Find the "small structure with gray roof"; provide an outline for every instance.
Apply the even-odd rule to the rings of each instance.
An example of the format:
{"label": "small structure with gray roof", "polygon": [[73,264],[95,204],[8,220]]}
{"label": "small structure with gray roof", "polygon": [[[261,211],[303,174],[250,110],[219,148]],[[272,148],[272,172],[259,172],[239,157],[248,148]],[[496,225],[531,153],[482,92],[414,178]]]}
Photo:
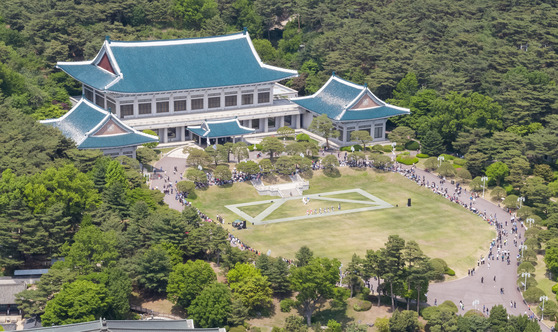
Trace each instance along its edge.
{"label": "small structure with gray roof", "polygon": [[179,320],[108,320],[100,319],[95,321],[58,326],[27,329],[22,331],[35,332],[104,332],[108,331],[115,332],[197,332],[226,332],[225,328],[195,328],[193,320],[189,319]]}

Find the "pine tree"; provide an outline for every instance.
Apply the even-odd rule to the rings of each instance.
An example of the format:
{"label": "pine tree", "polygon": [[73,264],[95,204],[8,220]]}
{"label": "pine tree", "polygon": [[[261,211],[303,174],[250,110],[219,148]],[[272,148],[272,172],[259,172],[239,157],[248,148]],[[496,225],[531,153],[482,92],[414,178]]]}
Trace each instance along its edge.
{"label": "pine tree", "polygon": [[442,137],[438,132],[434,131],[429,131],[424,136],[421,141],[421,153],[427,154],[433,156],[437,156],[444,152],[445,150],[443,143]]}

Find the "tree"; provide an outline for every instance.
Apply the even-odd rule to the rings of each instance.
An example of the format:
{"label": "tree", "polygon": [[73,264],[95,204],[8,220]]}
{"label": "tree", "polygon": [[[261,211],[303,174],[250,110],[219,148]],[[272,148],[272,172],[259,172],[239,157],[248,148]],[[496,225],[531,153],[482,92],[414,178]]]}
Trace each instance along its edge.
{"label": "tree", "polygon": [[213,174],[216,179],[227,182],[231,180],[232,178],[232,174],[228,166],[229,165],[221,165],[217,166]]}
{"label": "tree", "polygon": [[406,126],[398,126],[398,127],[391,131],[388,135],[388,139],[393,142],[395,142],[399,144],[405,144],[411,140],[415,139],[415,131],[412,129]]}
{"label": "tree", "polygon": [[[146,143],[142,145],[152,151],[151,149],[152,149],[158,146],[159,142],[152,142],[150,143]],[[143,130],[142,132],[149,135],[156,136],[158,135],[153,131],[148,129],[147,130]],[[138,149],[138,151],[140,150],[142,149]]]}
{"label": "tree", "polygon": [[533,171],[533,175],[536,176],[543,178],[546,183],[550,182],[554,180],[554,173],[549,165],[545,164],[537,164],[539,165],[535,165]]}
{"label": "tree", "polygon": [[438,174],[445,177],[452,177],[454,176],[456,172],[455,169],[451,163],[447,162],[442,162],[442,163],[440,166],[437,170]]}
{"label": "tree", "polygon": [[214,144],[216,145],[210,145],[204,150],[211,159],[215,165],[217,165],[221,162],[223,162],[228,161],[229,153],[229,152],[228,148],[223,145],[219,144]]}
{"label": "tree", "polygon": [[503,329],[507,326],[508,322],[508,315],[506,310],[504,306],[500,305],[495,305],[497,306],[492,307],[490,311],[489,322],[490,322],[491,330],[493,331],[497,331]]}
{"label": "tree", "polygon": [[457,169],[456,173],[458,178],[460,178],[463,183],[472,179],[471,173],[466,169],[462,167],[462,168]]}
{"label": "tree", "polygon": [[499,186],[506,176],[507,177],[509,174],[509,169],[507,165],[502,162],[495,162],[488,166],[485,172],[486,175],[490,178],[495,180],[498,186]]}
{"label": "tree", "polygon": [[432,171],[433,171],[437,170],[440,164],[436,157],[430,157],[425,161],[424,165],[425,169]]}
{"label": "tree", "polygon": [[231,293],[226,285],[219,283],[213,283],[202,290],[202,292],[193,300],[191,305],[187,309],[189,317],[193,319],[200,327],[205,328],[220,327],[225,326],[228,318],[232,311],[231,304],[232,306]]}
{"label": "tree", "polygon": [[162,294],[167,288],[169,274],[172,270],[170,258],[167,251],[162,246],[155,246],[150,248],[145,252],[139,255],[138,254],[135,271],[138,276],[138,283],[145,289],[153,293]]}
{"label": "tree", "polygon": [[207,153],[206,151],[196,148],[191,147],[189,148],[184,148],[183,152],[188,154],[188,156],[186,160],[187,163],[192,166],[197,168],[197,167],[201,166],[203,167],[211,163],[212,159]]}
{"label": "tree", "polygon": [[180,21],[179,27],[196,30],[200,30],[206,20],[210,19],[218,14],[217,3],[213,0],[174,0],[173,2],[172,13],[179,23]]}
{"label": "tree", "polygon": [[420,325],[418,319],[418,315],[416,312],[407,310],[403,311],[395,311],[389,321],[390,332],[412,332],[420,330]]}
{"label": "tree", "polygon": [[285,148],[283,144],[278,138],[272,136],[268,136],[261,140],[262,151],[268,153],[269,153],[270,158],[272,161],[275,153],[279,154],[283,152],[284,152]]}
{"label": "tree", "polygon": [[491,190],[491,196],[498,201],[502,200],[500,199],[506,196],[506,191],[504,188],[497,186]]}
{"label": "tree", "polygon": [[324,168],[324,172],[327,175],[338,173],[337,167],[339,166],[339,162],[336,156],[332,155],[328,155],[321,159],[321,163]]}
{"label": "tree", "polygon": [[[144,147],[146,148],[140,148],[136,150],[136,159],[140,162],[142,166],[142,170],[143,170],[143,166],[156,159],[157,159],[158,156],[156,152],[150,148]],[[152,144],[150,143],[145,143],[148,144]]]}
{"label": "tree", "polygon": [[78,271],[82,274],[87,274],[94,271],[100,271],[103,267],[107,267],[118,258],[118,252],[116,248],[117,244],[117,240],[115,231],[103,232],[95,226],[86,226],[81,228],[74,236],[74,242],[71,246],[66,243],[62,249],[62,254],[65,258],[64,264],[70,268]]}
{"label": "tree", "polygon": [[557,275],[558,273],[558,247],[552,247],[545,250],[544,260],[547,268],[550,271],[555,275]]}
{"label": "tree", "polygon": [[213,283],[217,280],[217,276],[209,264],[201,260],[192,261],[190,260],[186,262],[187,263],[175,265],[168,278],[167,292],[170,300],[174,303],[179,305],[184,308],[188,307],[196,297],[200,295],[204,288]]}
{"label": "tree", "polygon": [[332,122],[325,113],[314,118],[308,128],[308,130],[326,139],[326,146],[329,150],[329,138],[338,137],[339,135],[339,131],[335,130]]}
{"label": "tree", "polygon": [[308,263],[312,260],[313,256],[313,252],[306,246],[302,246],[297,252],[295,255],[296,260],[295,261],[295,265],[298,267],[302,267],[308,265]]}
{"label": "tree", "polygon": [[244,159],[245,159],[249,157],[249,151],[246,143],[244,142],[238,142],[233,144],[232,148],[232,152],[236,159],[239,164],[243,158]]}
{"label": "tree", "polygon": [[287,126],[283,126],[278,129],[277,132],[280,136],[285,138],[294,136],[295,132],[295,130]]}
{"label": "tree", "polygon": [[190,168],[186,173],[186,178],[191,181],[192,181],[197,184],[207,184],[208,182],[207,176],[205,172],[201,170],[194,168]]}
{"label": "tree", "polygon": [[360,142],[363,146],[363,150],[366,151],[366,144],[373,141],[373,139],[370,135],[369,131],[363,130],[359,130],[351,132],[351,141],[356,141]]}
{"label": "tree", "polygon": [[421,152],[433,156],[437,156],[442,153],[443,153],[445,149],[443,144],[443,140],[440,134],[436,131],[428,131],[421,140]]}
{"label": "tree", "polygon": [[187,181],[185,180],[177,183],[177,190],[182,193],[189,194],[193,193],[195,191],[195,187],[196,187],[195,183],[191,181]]}
{"label": "tree", "polygon": [[244,173],[248,175],[254,175],[259,173],[260,169],[257,163],[251,160],[250,160],[243,162],[239,162],[236,167],[238,171]]}
{"label": "tree", "polygon": [[405,245],[405,241],[397,235],[390,235],[385,245],[385,248],[380,248],[380,254],[385,264],[381,274],[382,278],[389,284],[390,288],[392,311],[395,311],[395,294],[394,287],[396,283],[400,282],[403,276],[404,268],[403,270],[404,262],[402,255]]}
{"label": "tree", "polygon": [[261,274],[267,278],[271,285],[271,287],[276,294],[285,294],[290,292],[290,284],[288,279],[289,273],[289,267],[286,261],[284,261],[281,257],[275,258],[265,255],[259,255],[256,261],[256,267],[261,270]]}
{"label": "tree", "polygon": [[241,263],[237,263],[234,268],[227,273],[227,279],[235,297],[237,297],[242,300],[244,306],[250,311],[252,311],[258,308],[264,308],[270,305],[272,300],[271,296],[273,292],[267,279],[267,277],[262,276],[261,271],[251,264]]}
{"label": "tree", "polygon": [[337,283],[340,264],[338,260],[331,260],[327,258],[312,258],[307,265],[299,267],[292,268],[290,279],[292,289],[297,292],[297,302],[301,307],[309,327],[311,324],[311,319],[313,312],[317,309],[317,304],[321,301],[332,297],[334,292],[335,283]]}
{"label": "tree", "polygon": [[79,280],[63,286],[61,292],[48,302],[45,308],[45,312],[41,317],[41,321],[44,326],[61,325],[92,321],[102,317],[109,305],[108,301],[109,297],[108,291],[104,285],[85,280]]}
{"label": "tree", "polygon": [[275,169],[270,159],[263,159],[259,162],[259,166],[260,172],[264,173],[268,173],[274,170]]}
{"label": "tree", "polygon": [[289,175],[294,173],[296,169],[296,165],[294,162],[293,158],[288,156],[282,156],[277,159],[277,160],[275,164],[276,169],[280,174]]}

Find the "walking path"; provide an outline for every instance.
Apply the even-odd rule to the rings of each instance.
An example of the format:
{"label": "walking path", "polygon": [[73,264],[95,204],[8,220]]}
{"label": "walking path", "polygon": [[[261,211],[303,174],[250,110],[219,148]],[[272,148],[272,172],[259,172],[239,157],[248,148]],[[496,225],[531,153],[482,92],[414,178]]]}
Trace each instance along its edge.
{"label": "walking path", "polygon": [[[518,223],[517,246],[513,244],[514,237],[511,233],[512,225],[511,219],[512,215],[496,205],[482,198],[476,198],[473,204],[479,212],[486,212],[486,216],[492,215],[498,222],[502,223],[503,229],[508,235],[502,237],[502,243],[507,238],[507,244],[501,249],[510,251],[510,265],[506,261],[486,260],[485,264],[470,266],[476,270],[473,275],[465,276],[457,280],[446,282],[430,284],[427,298],[430,305],[440,304],[444,301],[449,300],[459,306],[460,301],[464,304],[464,310],[460,309],[459,314],[463,314],[469,310],[475,308],[482,311],[484,307],[488,310],[496,305],[502,304],[510,314],[515,315],[525,314],[529,315],[533,313],[528,305],[523,302],[522,296],[517,285],[517,273],[519,246],[524,240],[525,227]],[[415,169],[415,174],[431,183],[435,182],[440,186],[440,178],[433,174],[419,169]],[[456,186],[447,181],[441,185],[442,189],[447,188],[449,193],[453,193]],[[470,201],[469,193],[462,192],[459,197],[459,201]],[[541,330],[550,331],[549,327],[540,322]],[[497,254],[495,246],[492,253]],[[488,257],[488,251],[483,257]],[[500,294],[503,287],[504,294]]]}
{"label": "walking path", "polygon": [[[502,237],[502,243],[507,236],[507,245],[503,246],[503,250],[510,250],[510,264],[504,261],[487,260],[485,265],[471,266],[471,269],[476,268],[473,276],[466,276],[454,281],[430,284],[428,295],[428,305],[440,304],[444,301],[449,300],[459,306],[460,300],[464,305],[464,310],[460,310],[460,315],[473,308],[473,301],[478,301],[476,308],[482,311],[483,307],[489,310],[493,305],[503,304],[511,315],[532,314],[530,307],[524,303],[520,292],[516,284],[517,280],[517,256],[520,250],[513,242],[511,215],[496,205],[482,198],[476,198],[473,206],[479,211],[493,216],[503,225],[503,229],[508,235]],[[156,168],[165,170],[160,178],[154,178],[151,183],[151,187],[161,190],[166,184],[179,182],[186,168],[185,155],[175,151],[170,153],[173,157],[165,156],[156,163]],[[455,186],[447,181],[443,184],[439,184],[440,180],[436,175],[416,168],[414,173],[427,181],[436,183],[443,189],[447,188],[449,193],[454,193]],[[165,195],[164,201],[172,208],[182,212],[183,206],[175,197],[176,193]],[[518,225],[518,245],[523,242],[525,229],[522,225]],[[469,201],[468,194],[463,192],[459,197],[459,201]],[[551,331],[549,327],[540,322],[541,329],[546,332]],[[251,153],[251,159],[255,159],[256,153]],[[408,169],[411,167],[402,165],[402,168]],[[505,291],[502,295],[500,291],[501,287]],[[312,216],[301,216],[307,218]],[[488,253],[484,257],[488,257]]]}

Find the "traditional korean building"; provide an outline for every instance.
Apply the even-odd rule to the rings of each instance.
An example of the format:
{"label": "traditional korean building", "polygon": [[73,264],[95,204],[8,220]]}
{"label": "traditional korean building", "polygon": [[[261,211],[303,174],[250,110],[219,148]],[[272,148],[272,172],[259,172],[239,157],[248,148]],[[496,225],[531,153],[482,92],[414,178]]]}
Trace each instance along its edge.
{"label": "traditional korean building", "polygon": [[112,156],[124,155],[135,158],[135,153],[137,146],[144,144],[158,141],[157,137],[140,132],[130,127],[123,123],[113,114],[92,103],[86,99],[82,99],[69,111],[63,116],[57,119],[42,120],[41,123],[52,126],[59,129],[65,136],[72,139],[76,144],[79,149],[100,149],[104,154]]}
{"label": "traditional korean building", "polygon": [[405,114],[410,114],[410,110],[405,108],[399,107],[386,103],[378,98],[368,89],[367,85],[362,86],[342,79],[338,77],[333,73],[329,80],[314,94],[310,96],[295,98],[290,99],[295,103],[307,111],[304,117],[304,124],[311,124],[312,118],[325,113],[332,120],[335,127],[340,133],[339,137],[332,140],[341,145],[345,145],[350,143],[351,132],[358,130],[364,130],[369,132],[374,141],[385,141],[385,131],[387,119],[394,116]]}
{"label": "traditional korean building", "polygon": [[[285,125],[297,128],[303,126],[301,112],[297,105],[290,102],[288,98],[296,96],[296,91],[280,85],[279,81],[297,76],[297,72],[264,64],[260,59],[254,48],[247,30],[240,33],[214,37],[173,40],[128,42],[106,40],[94,60],[79,62],[60,62],[56,66],[83,83],[83,99],[108,111],[125,124],[137,130],[151,129],[157,133],[162,143],[195,139],[205,144],[208,139],[230,140],[245,133],[273,131]],[[230,129],[218,124],[224,121],[235,128]],[[201,131],[212,128],[208,133]]]}

